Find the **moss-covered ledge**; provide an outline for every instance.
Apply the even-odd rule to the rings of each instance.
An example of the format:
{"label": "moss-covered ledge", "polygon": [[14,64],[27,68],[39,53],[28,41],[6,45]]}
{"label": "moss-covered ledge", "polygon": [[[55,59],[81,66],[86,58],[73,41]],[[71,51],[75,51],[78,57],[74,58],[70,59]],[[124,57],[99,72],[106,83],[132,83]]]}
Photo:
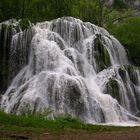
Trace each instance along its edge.
{"label": "moss-covered ledge", "polygon": [[94,42],[94,49],[96,53],[95,54],[95,59],[98,69],[97,71],[99,72],[104,69],[110,66],[111,66],[110,56],[109,55],[108,51],[104,45],[102,41],[102,36],[99,34],[97,34],[95,39]]}

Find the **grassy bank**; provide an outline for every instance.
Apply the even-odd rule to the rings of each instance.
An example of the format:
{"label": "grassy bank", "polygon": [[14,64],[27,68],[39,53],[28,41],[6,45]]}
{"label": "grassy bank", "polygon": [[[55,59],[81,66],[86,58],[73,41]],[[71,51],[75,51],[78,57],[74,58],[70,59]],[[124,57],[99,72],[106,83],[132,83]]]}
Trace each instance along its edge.
{"label": "grassy bank", "polygon": [[20,135],[20,138],[16,138],[18,139],[22,139],[21,135],[22,136],[24,136],[32,138],[33,137],[39,137],[42,135],[46,134],[46,132],[50,134],[55,137],[64,133],[74,134],[76,133],[77,134],[82,132],[82,134],[88,133],[89,134],[103,133],[126,132],[135,132],[139,130],[140,130],[138,127],[132,127],[134,128],[128,127],[123,127],[105,126],[95,125],[85,124],[79,120],[78,119],[74,119],[68,116],[58,118],[54,121],[46,119],[40,116],[34,116],[30,115],[26,116],[21,116],[11,115],[1,112],[0,113],[0,133],[1,139],[14,137],[15,140],[15,137]]}

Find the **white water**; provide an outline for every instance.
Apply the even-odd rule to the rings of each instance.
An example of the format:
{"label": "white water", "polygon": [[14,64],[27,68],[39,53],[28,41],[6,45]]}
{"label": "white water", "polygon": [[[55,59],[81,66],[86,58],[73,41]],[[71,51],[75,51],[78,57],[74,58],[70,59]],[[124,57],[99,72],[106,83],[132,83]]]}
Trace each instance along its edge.
{"label": "white water", "polygon": [[[66,18],[62,18],[48,22],[39,23],[32,27],[32,38],[29,31],[19,33],[13,36],[11,44],[11,54],[16,55],[18,49],[27,50],[25,54],[20,55],[20,50],[18,56],[21,57],[28,54],[28,63],[24,65],[12,82],[10,86],[2,97],[1,107],[6,112],[10,113],[21,114],[25,111],[30,108],[33,113],[38,112],[43,112],[48,108],[52,110],[52,113],[48,116],[52,118],[60,115],[69,114],[74,117],[78,117],[88,123],[98,123],[126,125],[135,125],[139,124],[140,119],[134,116],[139,113],[140,109],[137,102],[140,100],[136,101],[136,96],[133,89],[137,90],[137,96],[140,97],[140,77],[136,85],[133,84],[126,69],[125,68],[126,76],[126,84],[122,79],[118,71],[123,65],[129,65],[126,55],[126,53],[122,45],[104,29],[89,23],[85,23],[78,19],[68,17]],[[100,40],[107,51],[109,55],[110,63],[108,66],[104,64],[104,69],[99,69],[100,64],[100,60],[104,59],[104,57],[99,59],[99,65],[96,61],[99,51],[96,47],[95,40],[100,34]],[[120,91],[118,93],[122,100],[119,102],[108,94],[105,94],[106,85],[111,79],[115,79],[120,87]],[[139,78],[139,71],[135,70],[136,73]],[[27,43],[29,38],[31,38],[31,43]],[[126,92],[129,90],[129,94]]]}

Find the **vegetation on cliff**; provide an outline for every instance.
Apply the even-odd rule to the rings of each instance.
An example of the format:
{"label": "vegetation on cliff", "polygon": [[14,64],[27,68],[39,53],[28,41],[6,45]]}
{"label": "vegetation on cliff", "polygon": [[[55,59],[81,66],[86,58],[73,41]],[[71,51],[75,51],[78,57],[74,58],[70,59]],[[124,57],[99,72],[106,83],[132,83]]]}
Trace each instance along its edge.
{"label": "vegetation on cliff", "polygon": [[99,0],[89,0],[91,1],[83,0],[78,0],[80,1],[74,0],[1,0],[0,3],[0,22],[13,18],[19,19],[23,19],[25,18],[24,22],[22,22],[23,26],[22,25],[23,30],[27,24],[27,19],[28,19],[32,22],[36,22],[50,20],[60,17],[65,16],[72,16],[78,18],[79,18],[84,21],[88,21],[103,27],[107,28],[110,32],[112,34],[125,46],[128,51],[128,55],[132,63],[136,65],[140,66],[140,59],[139,55],[140,51],[140,27],[139,29],[140,22],[140,18],[138,17],[132,17],[133,13],[122,0],[115,0],[112,6],[113,7],[109,7],[104,3],[103,3]]}
{"label": "vegetation on cliff", "polygon": [[110,30],[110,31],[123,45],[126,49],[128,53],[129,60],[134,64],[137,66],[140,66],[140,17],[130,17],[132,18],[128,18],[124,20],[124,21],[117,24],[111,26],[109,30]]}

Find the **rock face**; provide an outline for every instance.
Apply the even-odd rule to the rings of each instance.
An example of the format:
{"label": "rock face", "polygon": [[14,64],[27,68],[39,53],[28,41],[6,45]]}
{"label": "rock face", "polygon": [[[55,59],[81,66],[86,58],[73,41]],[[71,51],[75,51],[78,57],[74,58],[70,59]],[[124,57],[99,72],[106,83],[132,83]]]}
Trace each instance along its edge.
{"label": "rock face", "polygon": [[[28,56],[29,50],[27,50],[31,40],[32,32],[31,30],[24,31],[23,34],[18,35],[18,33],[22,31],[21,27],[21,21],[17,22],[15,19],[11,19],[11,20],[1,23],[0,24],[0,78],[1,76],[0,85],[0,94],[4,93],[7,88],[11,82],[11,81],[14,77],[24,65],[26,65],[28,61]],[[23,38],[21,39],[22,36],[27,36],[31,38]],[[19,40],[18,41],[18,42],[15,41]],[[29,34],[31,35],[26,35]],[[30,26],[29,24],[28,26]]]}
{"label": "rock face", "polygon": [[126,3],[131,7],[138,10],[139,12],[140,10],[140,0],[125,0]]}
{"label": "rock face", "polygon": [[104,0],[105,4],[111,6],[116,3],[122,2],[123,3],[130,7],[139,11],[140,11],[140,0]]}
{"label": "rock face", "polygon": [[0,78],[1,76],[0,85],[0,93],[4,93],[4,92],[9,84],[10,79],[9,76],[10,70],[10,66],[9,62],[10,60],[9,56],[10,58],[10,53],[11,43],[12,37],[16,32],[15,28],[14,28],[13,24],[17,22],[15,20],[11,20],[2,24],[0,24]]}
{"label": "rock face", "polygon": [[[74,117],[77,117],[86,122],[91,123],[113,123],[118,124],[122,123],[134,124],[139,122],[140,108],[140,73],[139,69],[130,65],[127,59],[126,53],[122,45],[104,29],[96,26],[90,23],[85,23],[78,19],[71,17],[64,17],[52,21],[39,23],[23,31],[17,32],[17,26],[14,26],[15,32],[10,36],[8,41],[4,39],[2,44],[9,42],[8,45],[2,45],[1,47],[3,51],[5,47],[9,47],[7,64],[5,66],[5,55],[2,56],[2,70],[5,70],[7,66],[10,69],[7,74],[3,75],[3,80],[7,77],[13,80],[7,80],[4,87],[8,87],[1,100],[1,107],[5,112],[17,114],[22,114],[30,110],[32,113],[43,112],[51,108],[52,112],[48,117],[52,118],[52,119],[60,115],[69,114]],[[3,29],[3,26],[9,27],[11,24],[1,23],[1,33],[4,29],[4,38],[8,33],[7,28]],[[3,54],[4,51],[0,52]]]}

